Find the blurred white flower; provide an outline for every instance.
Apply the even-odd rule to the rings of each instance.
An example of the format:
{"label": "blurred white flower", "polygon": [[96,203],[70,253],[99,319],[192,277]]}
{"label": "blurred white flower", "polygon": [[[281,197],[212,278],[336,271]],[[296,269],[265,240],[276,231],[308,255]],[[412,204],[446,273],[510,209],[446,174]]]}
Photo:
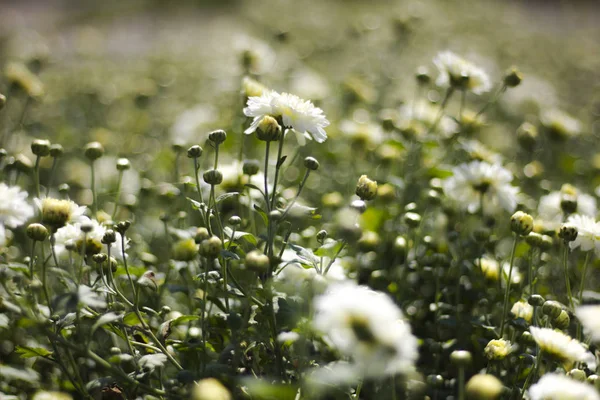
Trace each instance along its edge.
{"label": "blurred white flower", "polygon": [[556,373],[549,373],[542,376],[538,382],[530,387],[528,394],[531,400],[599,400],[600,396],[596,390],[592,385],[578,381]]}
{"label": "blurred white flower", "polygon": [[595,250],[596,255],[600,255],[600,222],[596,222],[594,218],[586,215],[574,214],[567,219],[567,223],[575,228],[578,233],[576,239],[568,244],[572,250],[573,249],[579,248],[583,251]]}
{"label": "blurred white flower", "polygon": [[540,121],[545,128],[553,135],[563,139],[579,135],[581,132],[581,124],[579,121],[563,111],[556,109],[550,109],[542,113],[540,117]]}
{"label": "blurred white flower", "polygon": [[167,360],[167,355],[160,353],[152,354],[145,355],[140,358],[138,362],[140,368],[148,372],[154,371],[156,368],[160,368],[164,366]]}
{"label": "blurred white flower", "polygon": [[6,227],[11,228],[15,228],[23,224],[34,215],[34,209],[27,201],[28,194],[26,191],[22,191],[19,186],[9,186],[4,183],[0,183],[0,246],[4,246],[7,241]]}
{"label": "blurred white flower", "polygon": [[[177,143],[191,144],[199,142],[201,143],[207,139],[209,130],[208,127],[215,123],[218,114],[214,106],[207,104],[198,104],[185,110],[178,115],[170,129],[170,133],[172,142]],[[204,140],[198,140],[199,137],[204,137]],[[206,132],[202,132],[203,128]]]}
{"label": "blurred white flower", "polygon": [[87,218],[84,214],[87,209],[87,206],[80,206],[70,200],[57,199],[48,197],[43,199],[34,199],[34,202],[40,211],[41,215],[42,223],[55,227],[61,227],[70,222],[75,223],[83,220]]}
{"label": "blurred white flower", "polygon": [[492,151],[488,148],[482,143],[477,140],[467,140],[465,141],[461,141],[460,144],[463,150],[468,153],[473,160],[477,160],[484,161],[491,164],[502,164],[502,156],[499,154]]}
{"label": "blurred white flower", "polygon": [[287,93],[280,94],[274,91],[266,91],[261,96],[249,98],[247,104],[243,111],[246,116],[254,118],[252,124],[245,132],[247,134],[254,132],[262,120],[266,116],[271,116],[275,118],[280,118],[284,127],[293,129],[297,134],[300,145],[304,144],[304,137],[311,138],[322,144],[328,137],[324,129],[330,124],[320,108],[314,106],[312,102],[302,99],[295,95]]}
{"label": "blurred white flower", "polygon": [[519,189],[511,185],[513,178],[512,173],[498,164],[491,164],[481,161],[473,161],[469,163],[465,163],[453,168],[453,176],[448,178],[443,181],[443,187],[446,195],[460,204],[460,206],[472,213],[478,212],[480,205],[480,197],[483,192],[484,195],[484,208],[486,212],[493,212],[500,208],[510,212],[515,210],[517,203],[517,196]]}
{"label": "blurred white flower", "polygon": [[[561,207],[561,203],[562,195],[561,191],[554,191],[540,198],[538,209],[539,218],[545,221],[552,222],[562,222],[563,214]],[[592,217],[596,215],[597,210],[596,199],[590,195],[582,193],[576,194],[577,204],[577,208],[576,213]]]}
{"label": "blurred white flower", "polygon": [[[528,302],[521,300],[513,304],[511,309],[511,313],[517,318],[523,318],[526,322],[530,323],[533,317],[533,313],[534,309]],[[513,272],[514,274],[514,269]]]}
{"label": "blurred white flower", "polygon": [[[419,101],[415,104],[406,104],[400,107],[397,125],[401,128],[405,128],[416,122],[422,125],[422,132],[426,132],[436,121],[439,117],[440,108],[439,107],[427,101]],[[459,132],[459,125],[455,120],[446,115],[443,115],[437,124],[437,131],[445,137],[451,137]]]}
{"label": "blurred white flower", "polygon": [[233,42],[233,46],[237,53],[241,56],[243,65],[253,74],[260,75],[265,73],[272,69],[277,59],[275,51],[265,42],[255,38],[245,35],[238,35]]}
{"label": "blurred white flower", "polygon": [[[101,241],[107,229],[96,220],[85,217],[82,221],[66,225],[55,232],[55,251],[58,257],[65,254],[68,250],[69,245],[73,245],[78,254],[83,251],[83,242],[85,237],[85,249],[87,254],[94,254],[100,252],[104,247]],[[111,257],[118,259],[122,259],[123,255],[123,250],[120,232],[115,232],[116,238],[116,242],[111,245]],[[81,230],[82,224],[90,224],[92,229],[86,234]],[[125,249],[127,251],[129,239],[125,239]]]}
{"label": "blurred white flower", "polygon": [[316,100],[320,100],[326,98],[330,93],[330,89],[327,80],[313,70],[308,68],[302,68],[292,73],[290,85],[292,91],[305,98],[310,98]]}
{"label": "blurred white flower", "polygon": [[587,363],[588,367],[592,369],[596,367],[596,361],[594,356],[578,341],[559,331],[548,328],[541,328],[530,326],[530,332],[542,352],[546,355],[562,363],[565,368],[569,370],[574,362],[583,362]]}
{"label": "blurred white flower", "polygon": [[346,137],[355,142],[363,144],[377,145],[382,143],[385,138],[381,125],[370,121],[358,122],[351,120],[344,120],[339,123],[339,129]]}
{"label": "blurred white flower", "polygon": [[313,322],[315,328],[324,334],[326,340],[344,355],[353,359],[352,365],[365,376],[378,378],[382,376],[408,372],[413,367],[418,355],[417,348],[417,339],[412,335],[410,327],[399,308],[387,295],[352,283],[331,284],[325,294],[316,297],[314,301],[315,315]]}
{"label": "blurred white flower", "polygon": [[481,94],[490,90],[492,85],[488,76],[483,70],[470,62],[462,58],[450,51],[445,51],[438,54],[433,60],[440,73],[436,81],[437,86],[446,87],[452,86],[457,88],[469,90],[476,94]]}
{"label": "blurred white flower", "polygon": [[[497,282],[500,278],[500,263],[495,259],[488,256],[483,256],[480,261],[481,261],[480,267],[482,272],[487,279]],[[513,269],[511,277],[511,284],[518,284],[522,281],[522,277],[519,271],[517,266],[513,265]],[[507,261],[502,264],[502,284],[505,285],[509,273],[510,265]]]}
{"label": "blurred white flower", "polygon": [[578,307],[575,311],[575,314],[583,326],[586,334],[590,335],[592,341],[596,342],[600,342],[600,305],[586,305]]}

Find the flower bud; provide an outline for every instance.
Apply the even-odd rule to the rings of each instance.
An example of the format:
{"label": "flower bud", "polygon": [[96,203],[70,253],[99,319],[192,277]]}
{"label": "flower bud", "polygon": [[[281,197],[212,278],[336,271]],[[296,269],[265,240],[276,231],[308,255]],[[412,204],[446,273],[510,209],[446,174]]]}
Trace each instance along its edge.
{"label": "flower bud", "polygon": [[523,318],[526,322],[531,323],[533,316],[534,307],[525,301],[517,301],[512,307],[510,313],[516,318]]}
{"label": "flower bud", "polygon": [[60,194],[67,195],[70,190],[70,186],[66,183],[65,183],[58,185],[58,190]]}
{"label": "flower bud", "polygon": [[254,271],[258,273],[264,273],[269,269],[270,263],[269,257],[264,254],[258,250],[254,250],[246,254],[245,261],[245,265],[247,269]]}
{"label": "flower bud", "polygon": [[397,236],[395,240],[393,245],[393,249],[396,255],[402,258],[406,257],[407,249],[407,242],[405,238],[401,236]]}
{"label": "flower bud", "polygon": [[520,145],[527,151],[531,151],[537,142],[538,138],[538,131],[536,127],[528,122],[524,122],[517,130],[517,139]]}
{"label": "flower bud", "polygon": [[225,141],[227,137],[226,131],[222,130],[216,130],[208,134],[208,139],[214,143],[214,144],[219,145]]}
{"label": "flower bud", "polygon": [[272,210],[269,214],[268,216],[270,221],[278,221],[281,219],[282,215],[282,213],[278,210]]}
{"label": "flower bud", "polygon": [[243,174],[251,176],[256,175],[260,169],[260,164],[258,160],[244,160],[242,168]]}
{"label": "flower bud", "polygon": [[465,350],[454,350],[450,355],[450,359],[452,363],[456,366],[461,367],[465,367],[471,364],[472,360],[472,356],[470,352]]}
{"label": "flower bud", "polygon": [[476,374],[468,382],[465,388],[467,400],[494,400],[500,397],[504,389],[502,382],[492,374]]}
{"label": "flower bud", "polygon": [[485,227],[477,227],[473,232],[473,236],[475,240],[479,243],[487,243],[489,240],[491,235],[491,231],[489,228]]}
{"label": "flower bud", "polygon": [[205,378],[195,384],[192,390],[191,396],[190,400],[231,400],[232,396],[226,387],[221,384],[217,379],[213,378]]}
{"label": "flower bud", "polygon": [[190,147],[189,147],[187,151],[187,157],[190,158],[198,158],[202,155],[203,151],[202,147],[198,145],[194,145]]}
{"label": "flower bud", "polygon": [[555,319],[559,317],[563,309],[562,305],[559,302],[551,300],[547,300],[549,301],[545,301],[542,307],[542,312],[546,315],[550,317],[551,319]]}
{"label": "flower bud", "polygon": [[49,235],[48,229],[44,225],[37,223],[33,223],[27,226],[26,232],[28,237],[32,240],[42,242],[46,240]]}
{"label": "flower bud", "polygon": [[597,390],[600,389],[600,380],[598,375],[594,374],[591,375],[587,377],[587,382],[593,385]]}
{"label": "flower bud", "polygon": [[104,149],[102,145],[98,142],[89,142],[84,148],[84,153],[85,157],[92,161],[96,160],[102,157],[104,153]]}
{"label": "flower bud", "polygon": [[573,369],[569,371],[567,375],[573,379],[581,382],[585,382],[587,377],[586,378],[586,374],[583,370],[579,369]]}
{"label": "flower bud", "polygon": [[114,230],[110,229],[109,229],[107,230],[106,230],[101,241],[104,244],[111,244],[116,242],[116,234]]}
{"label": "flower bud", "polygon": [[64,153],[64,149],[62,145],[58,144],[53,144],[50,146],[50,150],[49,153],[51,157],[56,158],[62,157]]}
{"label": "flower bud", "polygon": [[82,223],[80,228],[83,233],[87,234],[93,231],[94,227],[94,225],[90,222],[92,221],[86,221]]}
{"label": "flower bud", "polygon": [[563,310],[561,310],[561,311],[557,317],[551,319],[551,324],[556,328],[563,330],[568,328],[570,324],[570,318],[567,311]]}
{"label": "flower bud", "polygon": [[361,200],[355,200],[351,202],[350,207],[354,210],[361,214],[365,212],[367,207],[365,201]]}
{"label": "flower bud", "polygon": [[418,213],[410,212],[406,212],[404,216],[404,221],[409,227],[413,228],[417,228],[420,224],[422,219],[420,215]]}
{"label": "flower bud", "polygon": [[418,84],[422,86],[428,85],[431,81],[431,77],[429,74],[428,68],[425,66],[421,66],[417,68],[417,69],[415,77],[417,81]]}
{"label": "flower bud", "polygon": [[361,199],[365,201],[375,199],[377,192],[377,182],[370,179],[365,175],[362,175],[359,179],[356,188],[355,192]]}
{"label": "flower bud", "polygon": [[31,146],[31,150],[33,154],[39,157],[44,157],[49,155],[50,153],[50,148],[51,146],[50,141],[47,140],[37,139],[32,142]]}
{"label": "flower bud", "polygon": [[326,230],[321,230],[317,233],[316,237],[319,242],[323,242],[326,238],[328,234]]}
{"label": "flower bud", "polygon": [[512,215],[510,222],[511,224],[511,230],[518,235],[522,236],[526,236],[532,231],[533,227],[533,220],[532,216],[521,211],[518,211]]}
{"label": "flower bud", "polygon": [[198,252],[198,247],[194,239],[188,239],[180,240],[173,244],[172,249],[173,260],[174,259],[178,261],[190,261],[194,260],[197,256]]}
{"label": "flower bud", "polygon": [[158,289],[158,284],[156,280],[156,276],[154,272],[150,270],[145,272],[144,273],[137,281],[137,284],[142,287],[146,287],[151,289],[155,291]]}
{"label": "flower bud", "polygon": [[22,154],[18,154],[15,158],[14,161],[14,165],[15,169],[21,172],[26,173],[27,173],[32,170],[34,166],[32,162],[29,158]]}
{"label": "flower bud", "polygon": [[209,258],[216,258],[219,256],[222,249],[222,241],[217,236],[213,236],[204,240],[200,243],[199,252],[202,256]]}
{"label": "flower bud", "polygon": [[560,193],[560,198],[561,202],[560,203],[561,209],[565,215],[568,215],[576,212],[578,206],[577,189],[570,185],[566,184],[562,186]]}
{"label": "flower bud", "polygon": [[239,216],[235,215],[233,216],[231,216],[228,221],[230,225],[234,226],[238,226],[242,223],[242,219]]}
{"label": "flower bud", "polygon": [[304,166],[308,169],[314,171],[318,169],[319,167],[319,163],[315,158],[311,157],[306,157],[304,160]]}
{"label": "flower bud", "polygon": [[125,221],[121,221],[116,225],[115,230],[121,234],[122,235],[124,235],[126,231],[130,228],[131,224],[132,223],[128,220],[123,220]]}
{"label": "flower bud", "polygon": [[203,174],[203,178],[205,182],[211,185],[217,185],[221,184],[223,180],[223,176],[221,172],[217,170],[210,170],[208,171],[207,171]]}
{"label": "flower bud", "polygon": [[92,260],[96,263],[98,264],[102,264],[107,261],[108,257],[107,254],[103,253],[97,253],[92,256]]}
{"label": "flower bud", "polygon": [[200,227],[199,227],[196,232],[194,239],[197,244],[198,244],[207,239],[211,236],[210,235],[207,229],[208,228]]}
{"label": "flower bud", "polygon": [[534,307],[542,307],[545,301],[543,297],[541,295],[537,294],[533,294],[529,296],[528,301],[529,304]]}
{"label": "flower bud", "polygon": [[510,88],[514,88],[520,84],[523,78],[522,74],[517,68],[513,66],[507,70],[504,76],[504,85]]}
{"label": "flower bud", "polygon": [[364,252],[373,251],[378,247],[380,243],[380,239],[379,235],[375,232],[371,231],[364,231],[361,237],[358,241],[358,246],[360,250]]}
{"label": "flower bud", "polygon": [[485,346],[484,353],[488,360],[502,360],[506,358],[512,351],[512,347],[510,341],[502,339],[498,339],[496,340],[492,340]]}
{"label": "flower bud", "polygon": [[118,171],[122,171],[129,170],[131,166],[130,161],[126,158],[119,158],[117,161],[116,167]]}
{"label": "flower bud", "polygon": [[278,141],[281,135],[281,127],[275,118],[269,116],[265,116],[261,121],[258,126],[256,130],[256,135],[259,140],[268,142],[273,141]]}
{"label": "flower bud", "polygon": [[562,225],[560,229],[558,234],[559,238],[563,240],[565,243],[572,242],[577,238],[578,234],[577,228],[573,225],[569,223],[567,223]]}

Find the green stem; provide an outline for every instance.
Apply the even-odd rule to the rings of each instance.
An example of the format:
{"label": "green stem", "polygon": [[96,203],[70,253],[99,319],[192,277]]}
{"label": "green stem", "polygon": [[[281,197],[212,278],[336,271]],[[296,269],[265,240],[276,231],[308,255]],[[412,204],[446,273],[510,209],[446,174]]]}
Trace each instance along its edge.
{"label": "green stem", "polygon": [[[508,307],[510,292],[511,281],[515,255],[516,248],[518,243],[518,236],[515,235],[511,252],[509,268],[509,273],[507,278],[505,294],[504,299],[502,316],[500,332],[500,338],[503,337],[505,322],[507,315]],[[499,277],[500,281],[502,277],[502,268],[500,265],[501,273]]]}
{"label": "green stem", "polygon": [[506,91],[507,87],[504,83],[489,101],[489,102],[485,104],[475,116],[475,120],[476,119],[481,115],[492,105],[496,103],[496,102],[502,94]]}
{"label": "green stem", "polygon": [[566,287],[569,304],[572,310],[574,308],[573,303],[571,288],[568,273],[568,260],[569,248],[568,243],[565,243],[563,255],[563,267],[565,278]]}
{"label": "green stem", "polygon": [[94,161],[91,161],[91,187],[93,198],[93,215],[95,219],[97,217],[98,209],[97,195],[96,191],[95,178],[95,174]]}
{"label": "green stem", "polygon": [[46,196],[50,195],[49,194],[50,188],[53,183],[55,173],[58,162],[58,158],[54,156],[51,169],[48,182],[46,189]]}
{"label": "green stem", "polygon": [[585,281],[588,267],[592,252],[588,251],[586,255],[583,267],[583,270],[580,284],[579,293],[578,295],[579,305],[581,305],[583,296],[584,286]]}
{"label": "green stem", "polygon": [[347,243],[345,240],[342,243],[342,244],[339,249],[334,256],[330,261],[324,271],[323,275],[327,275],[328,272],[331,267],[334,263],[337,258],[341,252],[345,247]]}
{"label": "green stem", "polygon": [[464,390],[465,382],[465,373],[464,366],[460,366],[459,368],[458,385],[458,400],[464,400],[465,396]]}
{"label": "green stem", "polygon": [[124,172],[123,170],[119,170],[118,174],[118,178],[117,189],[114,202],[114,207],[113,212],[111,218],[112,221],[115,221],[116,216],[118,208],[120,197],[122,186],[122,181]]}
{"label": "green stem", "polygon": [[204,284],[202,298],[201,321],[202,344],[205,356],[202,363],[202,372],[204,373],[206,366],[206,362],[207,358],[206,356],[207,352],[206,341],[207,343],[206,332],[206,319],[207,303],[208,281],[208,277],[210,265],[211,263],[215,263],[213,259],[206,259],[206,264],[204,278]]}
{"label": "green stem", "polygon": [[282,221],[289,212],[299,197],[307,180],[309,176],[311,171],[307,169],[303,178],[300,184],[297,192],[295,197],[294,198],[286,208],[281,217]]}
{"label": "green stem", "polygon": [[440,106],[440,108],[436,117],[433,124],[432,124],[427,132],[427,136],[431,133],[436,129],[444,114],[444,111],[447,105],[449,100],[454,92],[454,89],[451,85],[447,90]]}
{"label": "green stem", "polygon": [[270,141],[267,141],[265,145],[266,146],[265,151],[264,175],[264,190],[265,198],[266,202],[267,212],[270,212],[270,207],[268,191],[268,175],[269,157],[270,145]]}
{"label": "green stem", "polygon": [[272,197],[271,202],[271,209],[275,209],[275,204],[279,174],[281,168],[281,164],[282,164],[281,160],[283,149],[285,134],[285,127],[282,131],[281,137],[279,141],[278,151],[277,156],[277,162],[275,172],[274,180]]}
{"label": "green stem", "polygon": [[38,155],[35,162],[34,169],[35,188],[36,192],[36,197],[40,199],[40,187],[39,170],[41,157]]}

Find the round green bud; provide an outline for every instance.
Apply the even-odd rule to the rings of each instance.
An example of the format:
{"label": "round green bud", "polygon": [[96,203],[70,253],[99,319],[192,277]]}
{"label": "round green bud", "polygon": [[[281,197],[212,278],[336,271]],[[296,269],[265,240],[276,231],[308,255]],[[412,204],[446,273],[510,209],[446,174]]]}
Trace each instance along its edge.
{"label": "round green bud", "polygon": [[82,223],[80,228],[82,232],[83,232],[86,234],[92,232],[94,228],[94,225],[90,222],[87,221]]}
{"label": "round green bud", "polygon": [[551,322],[554,327],[563,330],[568,328],[570,324],[570,318],[568,312],[564,310],[562,310],[558,316],[559,317],[553,318],[552,317]]}
{"label": "round green bud", "polygon": [[574,241],[577,238],[578,234],[577,228],[573,225],[569,223],[567,223],[562,225],[560,229],[558,234],[559,238],[563,240],[566,243]]}
{"label": "round green bud", "polygon": [[600,380],[598,375],[594,374],[591,375],[587,377],[587,382],[593,385],[597,389],[599,389],[600,385]]}
{"label": "round green bud", "polygon": [[256,130],[256,135],[259,140],[268,142],[272,141],[276,141],[280,139],[282,129],[276,119],[270,116],[265,116],[261,121],[258,126]]}
{"label": "round green bud", "polygon": [[404,221],[409,227],[413,228],[417,228],[420,224],[422,219],[420,215],[416,213],[412,212],[406,212],[404,216]]}
{"label": "round green bud", "polygon": [[380,243],[380,239],[379,235],[375,232],[371,231],[364,231],[361,237],[357,243],[360,250],[364,252],[373,251],[378,247]]}
{"label": "round green bud", "polygon": [[251,176],[255,175],[259,172],[260,168],[260,164],[258,160],[246,160],[243,162],[242,171],[243,169],[243,174]]}
{"label": "round green bud", "polygon": [[116,242],[116,234],[114,230],[110,229],[109,229],[107,230],[106,230],[101,241],[104,244],[111,244]]}
{"label": "round green bud", "polygon": [[31,150],[33,154],[39,157],[44,157],[49,155],[50,153],[50,149],[51,145],[50,141],[41,139],[37,139],[32,142],[31,146]]}
{"label": "round green bud", "polygon": [[222,241],[217,236],[213,236],[204,240],[200,243],[199,252],[202,256],[209,258],[216,258],[219,256],[222,249]]}
{"label": "round green bud", "polygon": [[230,225],[234,226],[238,226],[242,223],[242,219],[239,216],[235,215],[233,216],[231,216],[228,221]]}
{"label": "round green bud", "polygon": [[198,145],[194,145],[190,147],[189,147],[187,151],[187,157],[190,158],[198,158],[202,155],[203,151],[202,147]]}
{"label": "round green bud", "polygon": [[96,160],[102,157],[104,153],[104,149],[101,143],[97,142],[89,142],[84,148],[84,153],[85,157],[92,161]]}
{"label": "round green bud", "polygon": [[494,400],[499,398],[503,394],[504,387],[501,381],[493,375],[489,374],[476,374],[467,383],[465,388],[466,398],[469,400]]}
{"label": "round green bud", "polygon": [[523,78],[522,74],[517,68],[513,66],[507,70],[504,76],[504,85],[510,88],[514,88],[520,84]]}
{"label": "round green bud", "polygon": [[8,153],[4,148],[0,148],[0,161],[1,161],[7,157]]}
{"label": "round green bud", "polygon": [[22,154],[18,154],[15,158],[14,162],[14,166],[16,170],[21,171],[19,172],[27,173],[33,169],[34,165],[30,159],[24,155]]}
{"label": "round green bud", "polygon": [[350,207],[356,211],[361,214],[365,212],[367,207],[365,201],[361,200],[355,200],[351,202]]}
{"label": "round green bud", "polygon": [[232,396],[228,389],[218,380],[214,378],[205,378],[196,383],[192,386],[190,400],[232,400]]}
{"label": "round green bud", "polygon": [[543,297],[541,295],[537,294],[533,294],[529,296],[528,301],[529,304],[534,307],[540,307],[544,305],[545,301]]}
{"label": "round green bud", "polygon": [[269,214],[269,220],[274,221],[278,221],[281,219],[282,215],[282,213],[278,210],[272,210]]}
{"label": "round green bud", "polygon": [[308,169],[314,171],[318,169],[319,167],[319,163],[315,158],[311,157],[306,157],[304,160],[304,166]]}
{"label": "round green bud", "polygon": [[117,347],[111,347],[110,350],[109,350],[112,355],[117,355],[121,354],[121,349]]}
{"label": "round green bud", "polygon": [[526,243],[535,248],[539,248],[541,247],[544,240],[543,239],[543,235],[536,232],[530,232],[525,238]]}
{"label": "round green bud", "polygon": [[464,367],[470,365],[472,361],[472,356],[470,352],[465,350],[454,350],[450,355],[450,359],[452,363],[456,366],[460,367]]}
{"label": "round green bud", "polygon": [[161,315],[165,315],[171,312],[172,311],[171,307],[167,306],[162,306],[160,312]]}
{"label": "round green bud", "polygon": [[586,374],[583,370],[579,369],[573,369],[569,371],[567,375],[573,379],[581,382],[585,382],[587,378],[586,375]]}
{"label": "round green bud", "polygon": [[194,239],[197,244],[198,244],[207,239],[211,236],[210,235],[207,229],[208,228],[200,227],[199,227],[196,232]]}
{"label": "round green bud", "polygon": [[527,151],[531,151],[537,142],[538,138],[538,131],[536,127],[528,122],[524,122],[517,130],[517,139],[520,145]]}
{"label": "round green bud", "polygon": [[547,300],[549,301],[545,301],[542,307],[542,312],[546,315],[550,317],[551,319],[555,319],[559,317],[563,309],[562,305],[559,302],[551,300]]}
{"label": "round green bud", "polygon": [[97,253],[92,256],[92,260],[96,263],[98,264],[102,264],[107,261],[108,257],[107,254],[103,253]]}
{"label": "round green bud", "polygon": [[434,189],[429,189],[427,192],[427,200],[430,204],[435,205],[437,205],[441,203],[441,197],[440,192]]}
{"label": "round green bud", "polygon": [[566,194],[561,194],[560,204],[561,208],[561,209],[565,215],[569,215],[575,213],[577,210],[578,204],[578,200],[576,195]]}
{"label": "round green bud", "polygon": [[429,375],[426,377],[426,381],[429,386],[436,388],[442,388],[444,384],[444,380],[442,376],[440,375]]}
{"label": "round green bud", "polygon": [[258,250],[253,250],[246,254],[245,261],[245,265],[247,269],[260,273],[263,273],[269,270],[270,262],[269,257]]}
{"label": "round green bud", "polygon": [[7,98],[6,100],[6,96],[0,93],[0,110],[1,110],[5,107]]}
{"label": "round green bud", "polygon": [[431,81],[431,77],[429,73],[428,68],[425,66],[419,66],[417,69],[415,77],[417,81],[418,84],[424,86],[424,85],[428,85]]}
{"label": "round green bud", "polygon": [[513,214],[510,221],[511,225],[511,230],[518,235],[525,236],[529,234],[533,229],[533,218],[531,215],[527,214],[522,211],[518,211]]}
{"label": "round green bud", "polygon": [[198,252],[198,247],[194,239],[186,239],[180,240],[173,244],[172,249],[173,260],[174,259],[178,261],[190,261],[194,260],[197,256]]}
{"label": "round green bud", "polygon": [[407,245],[408,245],[407,241],[404,237],[400,236],[399,236],[394,240],[393,249],[397,256],[404,258],[407,252]]}
{"label": "round green bud", "polygon": [[62,145],[58,144],[52,144],[50,147],[50,153],[49,153],[51,157],[56,158],[62,157],[64,154],[64,149]]}
{"label": "round green bud", "polygon": [[219,145],[225,141],[227,137],[227,133],[223,130],[216,130],[208,134],[208,139],[212,142],[217,145]]}
{"label": "round green bud", "polygon": [[328,234],[326,230],[321,230],[317,233],[316,237],[319,242],[323,242],[326,238]]}
{"label": "round green bud", "polygon": [[128,220],[123,220],[125,221],[121,221],[116,225],[115,230],[121,234],[122,235],[124,235],[126,231],[130,228],[131,224],[132,223]]}
{"label": "round green bud", "polygon": [[377,182],[370,179],[365,175],[362,175],[358,180],[355,192],[362,200],[366,201],[371,200],[375,198],[377,194]]}
{"label": "round green bud", "polygon": [[223,180],[223,176],[221,172],[217,170],[210,170],[208,171],[207,171],[203,174],[203,178],[205,182],[211,185],[217,185],[221,184]]}
{"label": "round green bud", "polygon": [[58,192],[64,195],[68,193],[70,191],[70,187],[67,183],[63,183],[58,186]]}
{"label": "round green bud", "polygon": [[48,229],[44,225],[37,223],[33,223],[27,226],[26,231],[27,235],[31,240],[43,242],[48,238],[49,234]]}
{"label": "round green bud", "polygon": [[131,166],[130,161],[126,158],[118,158],[116,166],[117,170],[122,171],[129,170]]}

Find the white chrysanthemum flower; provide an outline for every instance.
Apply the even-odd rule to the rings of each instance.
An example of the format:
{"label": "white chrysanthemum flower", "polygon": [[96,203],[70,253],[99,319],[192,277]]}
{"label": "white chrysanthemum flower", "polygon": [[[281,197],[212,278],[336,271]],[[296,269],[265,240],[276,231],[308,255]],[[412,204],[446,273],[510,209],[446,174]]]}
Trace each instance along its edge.
{"label": "white chrysanthemum flower", "polygon": [[511,313],[517,318],[523,318],[526,322],[530,323],[533,317],[533,313],[534,309],[528,302],[521,300],[513,304],[511,309]]}
{"label": "white chrysanthemum flower", "polygon": [[154,354],[150,354],[142,356],[139,360],[138,363],[141,368],[147,371],[153,371],[157,368],[162,368],[166,364],[167,358],[166,354],[159,353]]}
{"label": "white chrysanthemum flower", "polygon": [[[399,127],[408,127],[412,123],[416,122],[422,125],[422,132],[425,132],[434,125],[439,117],[439,107],[427,101],[418,101],[414,106],[411,104],[407,104],[400,107],[398,119],[397,123]],[[458,123],[454,120],[446,115],[443,115],[437,124],[437,131],[445,137],[451,137],[459,132],[460,128]]]}
{"label": "white chrysanthemum flower", "polygon": [[55,229],[62,227],[66,224],[80,222],[86,218],[84,214],[87,208],[84,206],[80,206],[70,200],[65,200],[50,198],[39,199],[35,198],[34,202],[40,211],[41,215],[42,223],[46,224]]}
{"label": "white chrysanthemum flower", "polygon": [[586,383],[580,382],[562,375],[554,373],[550,373],[542,376],[540,380],[529,389],[529,398],[532,400],[600,400],[600,396],[594,387]]}
{"label": "white chrysanthemum flower", "polygon": [[23,224],[34,215],[34,209],[27,201],[28,193],[22,190],[17,186],[9,186],[4,183],[0,183],[0,211],[0,226],[15,228]]}
{"label": "white chrysanthemum flower", "polygon": [[269,116],[280,119],[284,128],[289,128],[294,130],[298,135],[298,139],[301,145],[304,144],[304,137],[313,138],[320,143],[324,142],[328,138],[324,128],[328,126],[329,122],[320,108],[314,106],[312,102],[302,99],[297,96],[287,93],[280,94],[274,91],[267,91],[258,97],[250,97],[247,103],[247,107],[243,110],[245,115],[254,119],[251,125],[244,133],[249,134],[255,131],[264,117]]}
{"label": "white chrysanthemum flower", "polygon": [[596,342],[600,342],[600,305],[586,305],[584,306],[578,307],[575,311],[576,316],[584,327],[584,331],[591,337],[592,341]]}
{"label": "white chrysanthemum flower", "polygon": [[562,363],[565,368],[569,370],[574,362],[585,362],[592,370],[596,365],[596,361],[594,356],[578,341],[559,331],[548,328],[540,328],[531,326],[530,332],[543,354],[552,358]]}
{"label": "white chrysanthemum flower", "polygon": [[345,356],[352,358],[354,366],[366,376],[379,378],[383,375],[402,373],[412,369],[417,358],[417,340],[412,334],[408,322],[404,320],[403,314],[393,301],[386,295],[363,286],[357,286],[352,283],[332,284],[325,294],[314,298],[315,316],[313,322],[316,329],[324,334],[326,340]]}
{"label": "white chrysanthemum flower", "polygon": [[448,178],[443,181],[443,187],[446,195],[457,202],[471,213],[478,211],[480,206],[480,196],[484,192],[484,208],[486,212],[493,212],[500,208],[510,212],[515,210],[517,203],[517,196],[519,189],[511,185],[513,178],[512,173],[498,164],[491,164],[481,161],[473,161],[469,163],[465,163],[453,168],[453,176]]}
{"label": "white chrysanthemum flower", "polygon": [[485,356],[490,360],[501,360],[507,357],[516,347],[512,345],[510,341],[503,339],[495,339],[490,341],[489,341],[484,350]]}
{"label": "white chrysanthemum flower", "polygon": [[596,255],[600,255],[600,222],[596,222],[594,218],[584,215],[576,214],[570,216],[567,221],[567,224],[574,226],[578,233],[576,239],[568,244],[571,249],[579,248],[583,251],[595,250]]}
{"label": "white chrysanthemum flower", "polygon": [[581,124],[579,121],[563,111],[556,109],[551,109],[542,113],[540,117],[540,121],[545,128],[548,129],[551,134],[559,138],[563,139],[576,136],[581,133]]}
{"label": "white chrysanthemum flower", "polygon": [[[55,234],[55,251],[58,257],[67,252],[67,248],[71,244],[76,250],[78,254],[83,250],[83,244],[84,238],[86,239],[85,246],[86,254],[95,254],[100,252],[104,246],[101,241],[107,229],[95,220],[85,218],[84,220],[72,224],[68,224],[58,230]],[[123,255],[123,250],[120,232],[115,232],[116,242],[111,245],[111,257],[118,259],[122,259]],[[81,229],[82,224],[91,224],[92,229],[86,235]],[[125,250],[127,250],[129,239],[125,239]]]}
{"label": "white chrysanthemum flower", "polygon": [[[561,203],[562,195],[561,191],[554,191],[540,198],[538,209],[539,218],[545,221],[552,222],[561,222],[563,217],[563,212],[561,208]],[[577,208],[576,213],[592,217],[596,216],[597,208],[597,203],[595,198],[587,194],[582,193],[577,195]]]}
{"label": "white chrysanthemum flower", "polygon": [[[495,259],[488,256],[481,257],[481,263],[480,268],[486,279],[497,282],[500,278],[500,263]],[[513,269],[511,277],[511,284],[519,284],[522,280],[522,276],[517,266],[513,265]],[[507,280],[510,269],[510,265],[507,261],[502,264],[502,284],[504,285]]]}
{"label": "white chrysanthemum flower", "polygon": [[438,54],[433,60],[440,73],[436,81],[437,85],[443,87],[453,86],[457,88],[469,90],[476,94],[481,94],[490,90],[492,85],[488,76],[483,70],[470,62],[462,58],[450,51],[445,51]]}

